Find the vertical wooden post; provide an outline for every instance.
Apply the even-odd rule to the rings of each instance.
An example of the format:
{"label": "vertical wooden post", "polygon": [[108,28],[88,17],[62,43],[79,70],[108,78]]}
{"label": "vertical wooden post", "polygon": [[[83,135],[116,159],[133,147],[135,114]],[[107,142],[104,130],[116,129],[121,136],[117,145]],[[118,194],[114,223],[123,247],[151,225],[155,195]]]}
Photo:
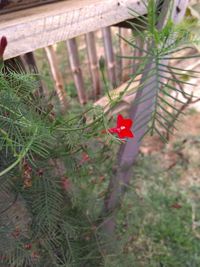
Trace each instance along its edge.
{"label": "vertical wooden post", "polygon": [[[142,37],[138,35],[139,36],[135,36],[135,42],[136,46],[141,47],[139,48],[144,48],[144,43]],[[133,59],[131,63],[132,65],[132,72],[135,73],[137,68],[138,68],[139,60],[135,59]],[[139,57],[143,56],[143,52],[140,50],[136,48],[134,48],[133,55],[135,57]]]}
{"label": "vertical wooden post", "polygon": [[107,27],[102,29],[104,44],[105,53],[108,70],[108,76],[110,81],[114,88],[115,86],[116,88],[116,79],[115,66],[114,53],[112,44],[112,40],[111,31],[109,27]]}
{"label": "vertical wooden post", "polygon": [[[131,59],[129,59],[121,58],[121,73],[122,77],[121,78],[123,82],[127,81],[129,79],[131,64]],[[131,50],[130,45],[128,45],[125,41],[120,38],[120,50],[121,56],[126,56],[130,55],[132,51]],[[130,36],[130,32],[129,34],[130,29],[124,28],[120,28],[119,30],[120,34],[123,38],[128,39]]]}
{"label": "vertical wooden post", "polygon": [[66,92],[64,88],[64,83],[58,67],[58,60],[53,46],[49,46],[44,48],[48,59],[51,71],[54,81],[55,85],[55,89],[58,97],[60,101],[62,112],[65,112],[67,108],[67,97]]}
{"label": "vertical wooden post", "polygon": [[[39,73],[36,62],[34,55],[34,53],[33,52],[29,52],[25,54],[22,57],[22,59],[25,65],[27,65],[28,69],[31,73],[37,73],[35,74]],[[38,92],[40,96],[43,96],[45,93],[45,89],[44,84],[43,86],[41,79],[39,82],[39,87]]]}
{"label": "vertical wooden post", "polygon": [[[116,61],[117,73],[117,77],[121,82],[122,80],[122,58],[118,57]],[[120,37],[118,40],[119,54],[120,57],[122,54],[121,43],[122,41]],[[121,30],[123,28],[119,27],[118,30],[119,36],[120,36],[122,35]]]}
{"label": "vertical wooden post", "polygon": [[100,79],[99,74],[98,61],[96,48],[95,41],[95,36],[94,32],[90,32],[85,35],[86,39],[87,49],[89,62],[91,75],[92,77],[93,86],[94,90],[94,96],[97,97],[100,93]]}
{"label": "vertical wooden post", "polygon": [[84,84],[83,78],[78,55],[78,51],[77,44],[75,38],[67,40],[67,45],[69,60],[70,65],[74,80],[78,95],[79,100],[82,105],[86,103],[86,97],[85,93]]}
{"label": "vertical wooden post", "polygon": [[35,59],[33,52],[29,52],[23,55],[24,60],[27,65],[30,72],[34,73],[38,73],[38,70]]}

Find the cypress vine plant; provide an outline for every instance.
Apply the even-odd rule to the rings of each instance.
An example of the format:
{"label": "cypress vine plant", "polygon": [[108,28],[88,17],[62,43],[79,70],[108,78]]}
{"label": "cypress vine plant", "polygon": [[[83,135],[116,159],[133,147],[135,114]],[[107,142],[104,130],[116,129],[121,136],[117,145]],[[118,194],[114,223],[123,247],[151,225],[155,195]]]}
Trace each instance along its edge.
{"label": "cypress vine plant", "polygon": [[[167,130],[173,127],[179,111],[170,100],[175,98],[170,92],[179,90],[174,86],[174,82],[188,83],[175,77],[181,77],[183,70],[168,65],[168,61],[175,58],[174,53],[190,45],[189,32],[176,24],[184,15],[187,4],[187,0],[161,1],[148,0],[148,5],[142,1],[147,8],[147,16],[140,16],[136,23],[130,22],[131,27],[140,35],[147,48],[138,47],[133,39],[125,40],[129,45],[143,53],[139,59],[140,63],[136,72],[131,78],[131,82],[141,76],[140,84],[135,92],[136,96],[128,119],[119,114],[117,120],[117,126],[112,128],[107,127],[109,122],[102,109],[94,106],[87,107],[81,112],[68,112],[64,114],[56,113],[51,103],[52,99],[38,93],[40,87],[39,76],[24,72],[24,69],[18,66],[19,73],[3,63],[2,57],[7,44],[5,38],[1,38],[0,55],[1,59],[0,82],[0,179],[1,184],[0,193],[0,261],[3,267],[10,266],[35,266],[39,267],[50,266],[103,266],[108,246],[107,233],[114,237],[115,220],[114,212],[119,205],[127,184],[131,177],[131,168],[137,155],[142,138],[147,133],[157,133],[163,141],[166,141],[161,128]],[[130,137],[128,141],[122,144],[119,152],[118,165],[114,177],[112,175],[109,186],[106,182],[99,186],[90,177],[99,175],[99,171],[95,164],[105,165],[112,141],[118,140],[113,135],[117,134],[119,138]],[[114,102],[108,91],[111,107],[117,105],[128,91],[128,86]],[[90,161],[90,171],[85,166],[87,161]],[[130,10],[134,17],[139,15],[134,10]],[[168,112],[168,107],[173,109],[172,113]],[[106,199],[102,198],[102,189],[104,197],[106,190]],[[117,244],[109,243],[109,248]]]}
{"label": "cypress vine plant", "polygon": [[[138,68],[130,80],[126,88],[120,97],[128,91],[133,81],[139,77],[140,81],[139,85],[135,93],[135,100],[130,108],[129,115],[133,122],[131,129],[136,137],[121,145],[118,155],[117,162],[117,168],[110,180],[102,214],[105,218],[103,225],[103,231],[107,232],[109,236],[113,236],[115,227],[115,212],[120,203],[126,188],[129,183],[132,176],[132,167],[137,157],[142,139],[147,133],[156,134],[160,137],[163,142],[167,142],[166,136],[166,132],[171,134],[175,128],[175,123],[181,112],[181,107],[177,108],[174,104],[178,102],[182,105],[185,105],[179,98],[178,93],[182,92],[175,84],[188,84],[193,85],[181,78],[185,75],[194,76],[199,72],[191,71],[185,72],[184,70],[168,64],[170,60],[186,60],[190,58],[198,58],[199,54],[188,56],[176,56],[176,53],[192,47],[197,40],[192,41],[192,37],[190,33],[190,27],[192,23],[190,20],[183,24],[188,26],[182,26],[181,21],[185,13],[188,2],[187,0],[159,1],[149,0],[148,4],[144,1],[140,1],[147,7],[147,16],[140,16],[136,22],[128,22],[134,31],[138,34],[146,47],[140,47],[134,42],[134,38],[127,40],[121,37],[127,43],[143,55],[139,57],[125,57],[139,61]],[[129,10],[134,15],[139,15],[135,10]]]}
{"label": "cypress vine plant", "polygon": [[[90,202],[94,203],[94,194],[85,195],[84,190],[81,191],[79,179],[89,179],[84,164],[87,159],[87,146],[91,139],[95,138],[107,120],[99,107],[87,107],[83,113],[69,112],[64,116],[55,114],[50,100],[39,93],[40,85],[37,75],[27,73],[16,63],[20,72],[16,72],[6,61],[0,72],[0,180],[1,184],[0,193],[0,260],[3,266],[78,266],[87,259],[99,257],[98,249],[91,253],[94,248],[93,240],[89,242],[86,237],[92,235],[92,224],[86,215],[86,211]],[[1,46],[2,56],[6,46],[6,37],[1,37]],[[102,161],[106,147],[102,146]]]}

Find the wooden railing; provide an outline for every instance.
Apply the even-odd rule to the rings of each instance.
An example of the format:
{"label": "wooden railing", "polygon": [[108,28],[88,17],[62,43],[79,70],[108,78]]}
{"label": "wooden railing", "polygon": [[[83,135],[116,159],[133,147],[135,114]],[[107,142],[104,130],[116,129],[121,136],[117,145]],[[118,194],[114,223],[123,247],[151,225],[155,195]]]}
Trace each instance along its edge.
{"label": "wooden railing", "polygon": [[[114,88],[117,86],[116,77],[115,60],[112,45],[112,39],[110,26],[120,23],[132,18],[129,8],[135,10],[137,14],[144,14],[146,10],[145,6],[140,1],[134,0],[75,0],[63,1],[36,0],[28,2],[30,4],[56,2],[0,15],[0,36],[6,36],[8,40],[8,46],[6,50],[4,58],[7,59],[11,58],[32,52],[40,48],[45,48],[51,71],[55,84],[55,90],[63,107],[67,105],[67,97],[64,88],[64,83],[61,74],[59,73],[57,56],[53,45],[62,41],[66,41],[66,45],[71,69],[77,91],[80,104],[86,103],[87,99],[85,91],[81,68],[79,62],[78,50],[75,38],[80,35],[85,34],[90,71],[92,79],[94,91],[96,96],[100,94],[100,82],[98,66],[98,59],[95,46],[94,31],[101,29],[103,37],[104,43],[105,58],[107,63],[108,77]],[[121,81],[125,82],[128,77],[126,71],[121,72]],[[5,7],[1,9],[0,14],[9,10]],[[125,47],[122,43],[121,48],[122,55]],[[24,6],[21,8],[26,7],[26,0],[24,0]],[[12,7],[11,11],[16,8]],[[123,30],[119,32],[123,34]],[[122,60],[121,64],[124,65]],[[126,85],[122,85],[121,88]]]}
{"label": "wooden railing", "polygon": [[[10,13],[11,12],[21,10],[28,8],[30,8],[36,6],[47,4],[50,3],[57,2],[59,1],[58,0],[4,0],[0,0],[0,14]],[[64,1],[63,0],[59,0],[60,1]]]}
{"label": "wooden railing", "polygon": [[55,44],[55,43],[69,39],[85,33],[90,32],[127,20],[131,18],[128,8],[132,8],[137,12],[144,15],[145,8],[140,1],[134,0],[71,0],[69,1],[63,1],[33,8],[2,15],[0,17],[0,36],[6,35],[8,40],[9,45],[5,53],[5,59],[17,56],[44,47]]}

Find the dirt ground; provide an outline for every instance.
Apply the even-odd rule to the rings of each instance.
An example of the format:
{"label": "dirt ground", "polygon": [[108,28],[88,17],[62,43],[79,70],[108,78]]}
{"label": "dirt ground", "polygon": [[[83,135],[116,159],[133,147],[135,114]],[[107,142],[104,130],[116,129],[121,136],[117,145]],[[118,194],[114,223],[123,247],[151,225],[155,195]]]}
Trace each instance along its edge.
{"label": "dirt ground", "polygon": [[182,169],[182,178],[180,181],[180,186],[187,186],[200,185],[200,113],[195,111],[190,113],[189,110],[187,115],[180,118],[180,122],[176,125],[178,129],[173,136],[170,137],[169,143],[165,145],[159,138],[158,136],[149,136],[145,139],[141,148],[141,153],[145,155],[155,155],[161,158],[160,164],[167,170],[171,170],[179,164]]}

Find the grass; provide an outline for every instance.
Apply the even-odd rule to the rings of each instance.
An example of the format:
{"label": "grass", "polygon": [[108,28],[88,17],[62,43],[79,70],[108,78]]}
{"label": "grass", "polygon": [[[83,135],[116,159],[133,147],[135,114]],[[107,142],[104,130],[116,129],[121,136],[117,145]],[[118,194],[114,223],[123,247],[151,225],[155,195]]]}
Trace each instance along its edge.
{"label": "grass", "polygon": [[196,230],[194,228],[194,206],[196,210],[196,217],[195,221],[197,222],[199,215],[200,186],[186,184],[182,186],[182,180],[185,175],[186,169],[190,174],[189,169],[197,167],[189,162],[183,168],[181,160],[176,164],[173,169],[166,171],[166,168],[160,165],[161,152],[158,152],[153,155],[140,156],[134,171],[135,173],[127,194],[121,208],[118,213],[118,232],[119,238],[123,245],[121,248],[121,253],[117,256],[105,258],[105,267],[113,267],[111,266],[123,267],[196,267],[200,266],[200,243],[198,231],[198,222]]}
{"label": "grass", "polygon": [[[124,199],[121,204],[121,208],[117,211],[117,229],[118,243],[113,244],[114,248],[113,254],[105,256],[100,266],[107,267],[200,267],[200,211],[200,190],[199,181],[195,178],[200,172],[200,153],[199,155],[200,142],[199,133],[188,135],[182,128],[175,138],[167,145],[150,153],[141,153],[134,167],[134,174]],[[96,155],[88,143],[88,149],[91,149],[91,153],[94,157],[85,164],[86,173],[78,183],[81,184],[83,195],[85,191],[85,201],[88,201],[88,214],[97,214],[101,209],[101,203],[96,204],[91,200],[97,198],[101,202],[104,197],[104,193],[116,162],[116,153],[113,152],[118,150],[118,144],[110,145],[104,155]],[[189,112],[182,123],[186,129],[188,127],[187,122],[191,122],[200,118],[200,114]],[[88,188],[94,195],[87,196]],[[107,158],[103,163],[99,163],[102,158]],[[96,196],[99,192],[102,197]],[[194,124],[194,128],[200,125]],[[155,142],[152,137],[151,143]],[[170,161],[175,160],[173,164]],[[169,165],[168,158],[170,159]]]}

